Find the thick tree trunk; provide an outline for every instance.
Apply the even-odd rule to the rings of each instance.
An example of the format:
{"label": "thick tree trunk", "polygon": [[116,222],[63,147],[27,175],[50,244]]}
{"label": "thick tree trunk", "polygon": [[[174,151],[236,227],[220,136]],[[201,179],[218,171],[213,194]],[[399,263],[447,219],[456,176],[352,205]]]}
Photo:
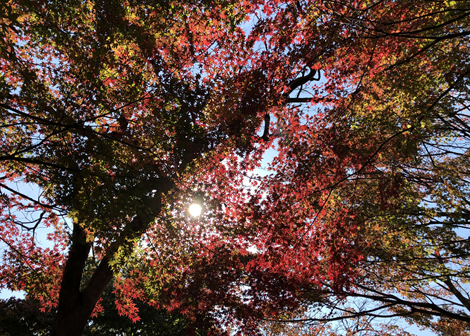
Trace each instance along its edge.
{"label": "thick tree trunk", "polygon": [[60,302],[58,311],[51,335],[54,336],[81,336],[96,304],[105,288],[113,278],[113,274],[106,258],[101,261],[101,262],[98,268],[95,272],[86,289],[75,296],[73,294],[73,299],[68,300],[65,298],[64,302]]}
{"label": "thick tree trunk", "polygon": [[72,239],[72,243],[66,265],[64,269],[59,299],[58,311],[51,335],[54,336],[78,336],[82,334],[89,318],[98,300],[107,284],[111,281],[113,275],[108,263],[108,258],[105,257],[95,271],[86,288],[82,292],[80,289],[84,267],[90,251],[91,245],[86,242],[86,235],[79,225],[75,224],[73,230]]}
{"label": "thick tree trunk", "polygon": [[51,335],[54,336],[81,336],[83,333],[88,320],[93,309],[88,309],[80,300],[77,302],[71,302],[69,307],[60,309],[55,321]]}

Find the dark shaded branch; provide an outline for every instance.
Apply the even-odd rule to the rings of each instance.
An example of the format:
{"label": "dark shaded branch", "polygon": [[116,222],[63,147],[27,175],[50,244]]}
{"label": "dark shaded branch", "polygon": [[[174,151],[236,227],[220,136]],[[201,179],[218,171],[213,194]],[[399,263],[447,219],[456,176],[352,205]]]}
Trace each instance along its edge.
{"label": "dark shaded branch", "polygon": [[436,316],[443,316],[462,321],[470,322],[470,317],[465,315],[455,313],[451,311],[445,309],[435,304],[424,302],[409,301],[398,297],[394,295],[390,294],[383,293],[368,287],[361,285],[357,285],[357,287],[367,292],[373,293],[374,294],[356,293],[349,293],[346,295],[353,297],[357,297],[369,299],[378,302],[382,302],[388,304],[386,305],[392,304],[398,306],[404,306],[409,308],[413,310],[417,313],[421,313]]}
{"label": "dark shaded branch", "polygon": [[449,291],[457,297],[457,298],[466,308],[470,310],[470,301],[468,298],[464,297],[462,293],[456,288],[452,282],[450,277],[448,275],[447,278],[444,282],[447,286]]}
{"label": "dark shaded branch", "polygon": [[63,210],[59,208],[54,206],[42,203],[38,200],[36,200],[18,191],[11,188],[4,184],[0,183],[0,188],[3,188],[19,196],[24,199],[28,200],[44,208],[55,210]]}
{"label": "dark shaded branch", "polygon": [[289,90],[286,94],[286,98],[287,97],[296,89],[300,87],[310,81],[315,80],[317,81],[320,80],[320,72],[318,78],[315,78],[315,74],[318,72],[314,69],[310,69],[310,72],[306,75],[299,78],[294,79],[293,81],[288,84]]}
{"label": "dark shaded branch", "polygon": [[270,120],[270,116],[267,112],[264,117],[264,131],[262,137],[261,135],[261,139],[267,142],[269,139],[269,132]]}

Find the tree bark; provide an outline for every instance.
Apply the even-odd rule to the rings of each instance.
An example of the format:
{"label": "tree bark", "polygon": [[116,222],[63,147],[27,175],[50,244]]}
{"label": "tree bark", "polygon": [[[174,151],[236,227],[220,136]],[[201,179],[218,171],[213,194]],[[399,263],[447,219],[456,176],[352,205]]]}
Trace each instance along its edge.
{"label": "tree bark", "polygon": [[65,302],[61,305],[59,300],[59,307],[57,316],[52,331],[51,336],[78,336],[82,335],[84,330],[96,304],[105,288],[113,278],[113,274],[111,269],[109,266],[107,258],[104,258],[101,262],[94,274],[90,283],[84,291],[80,292],[71,299],[69,300],[64,299]]}
{"label": "tree bark", "polygon": [[[56,336],[68,335],[71,336],[82,334],[87,320],[83,321],[85,314],[85,300],[84,296],[80,289],[83,272],[87,258],[91,248],[90,244],[86,242],[86,235],[82,228],[77,224],[73,224],[72,243],[62,277],[61,289],[59,295],[58,313],[55,321],[51,335]],[[89,315],[85,317],[88,319]]]}

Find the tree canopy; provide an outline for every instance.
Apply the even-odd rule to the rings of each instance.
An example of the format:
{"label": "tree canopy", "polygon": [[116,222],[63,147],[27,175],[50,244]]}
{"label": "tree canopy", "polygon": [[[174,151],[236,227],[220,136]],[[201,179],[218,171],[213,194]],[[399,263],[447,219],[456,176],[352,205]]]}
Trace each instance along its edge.
{"label": "tree canopy", "polygon": [[[214,334],[235,330],[256,335],[263,320],[297,321],[312,324],[328,322],[398,316],[442,334],[469,334],[470,297],[467,292],[469,241],[469,123],[469,1],[348,1],[278,0],[230,2],[221,0],[187,1],[69,1],[13,0],[0,3],[0,136],[0,238],[4,251],[0,276],[0,287],[25,291],[30,298],[38,301],[43,311],[57,311],[51,335],[81,335],[91,316],[98,316],[103,308],[99,298],[112,281],[118,313],[139,321],[137,301],[186,315],[191,328],[212,323]],[[50,246],[44,247],[36,238],[37,230],[48,227]],[[191,217],[187,209],[193,201],[203,205],[203,215]],[[22,191],[26,185],[36,186],[35,196]],[[268,151],[273,157],[267,165],[263,161]],[[256,173],[263,164],[267,174]]]}
{"label": "tree canopy", "polygon": [[[112,293],[113,289],[112,283],[106,287],[99,301],[103,308],[103,312],[90,318],[83,333],[84,336],[124,336],[150,335],[159,336],[180,336],[185,334],[189,321],[181,314],[177,312],[169,313],[164,310],[158,310],[137,299],[135,302],[139,312],[140,321],[132,322],[127,316],[120,315],[115,304],[116,296]],[[56,312],[54,309],[48,312],[42,311],[39,302],[27,298],[23,299],[11,298],[7,300],[0,300],[0,335],[5,336],[16,336],[49,335],[53,325]],[[206,335],[211,326],[207,325],[200,329],[191,328],[194,335]]]}

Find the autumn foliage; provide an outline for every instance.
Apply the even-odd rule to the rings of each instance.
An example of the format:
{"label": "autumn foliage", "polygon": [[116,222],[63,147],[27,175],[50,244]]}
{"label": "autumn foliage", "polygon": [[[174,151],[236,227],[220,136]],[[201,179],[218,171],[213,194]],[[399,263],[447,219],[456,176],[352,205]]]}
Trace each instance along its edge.
{"label": "autumn foliage", "polygon": [[[468,174],[469,3],[465,1],[239,1],[64,1],[11,0],[0,4],[0,103],[1,125],[0,238],[4,251],[0,279],[0,287],[23,291],[40,302],[42,311],[58,310],[51,335],[80,335],[90,317],[101,314],[100,296],[109,283],[114,283],[117,311],[135,321],[140,319],[136,301],[185,314],[192,326],[213,324],[213,333],[237,331],[255,335],[266,319],[315,323],[350,319],[370,323],[367,318],[403,316],[410,322],[444,333],[452,329],[468,332],[470,298],[466,291],[469,216]],[[203,204],[203,215],[194,219],[186,211],[192,202]],[[46,226],[50,243],[45,247],[35,235]],[[329,333],[329,326],[312,325],[310,329]]]}

